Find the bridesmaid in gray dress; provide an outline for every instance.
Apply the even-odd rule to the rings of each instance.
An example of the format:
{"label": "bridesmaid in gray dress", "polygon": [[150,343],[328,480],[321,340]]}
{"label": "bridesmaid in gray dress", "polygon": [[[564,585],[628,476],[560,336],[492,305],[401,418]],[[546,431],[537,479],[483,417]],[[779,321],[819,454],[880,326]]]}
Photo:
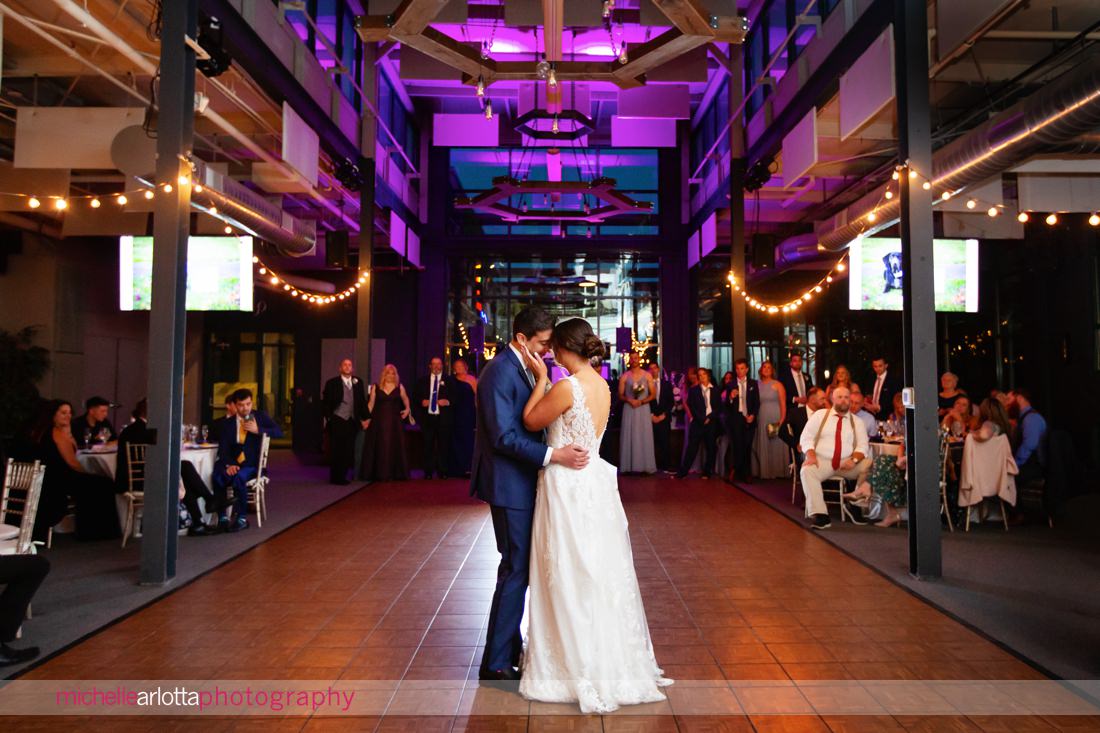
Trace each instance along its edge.
{"label": "bridesmaid in gray dress", "polygon": [[771,361],[764,361],[759,370],[760,407],[756,424],[753,449],[753,474],[759,478],[764,479],[782,478],[788,475],[790,460],[788,447],[776,433],[775,437],[769,437],[767,425],[771,424],[780,425],[785,419],[785,407],[787,403],[784,386],[775,376],[774,366]]}
{"label": "bridesmaid in gray dress", "polygon": [[619,383],[619,395],[621,399],[623,412],[620,436],[620,457],[619,470],[624,473],[655,473],[657,469],[656,465],[650,403],[656,397],[652,378],[649,373],[641,368],[641,358],[636,352],[630,356],[630,369],[623,374]]}

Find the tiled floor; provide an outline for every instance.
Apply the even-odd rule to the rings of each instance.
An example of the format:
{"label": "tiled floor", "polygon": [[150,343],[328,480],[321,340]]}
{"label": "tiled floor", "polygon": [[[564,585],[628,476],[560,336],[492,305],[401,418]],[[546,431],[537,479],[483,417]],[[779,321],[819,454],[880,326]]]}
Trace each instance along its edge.
{"label": "tiled floor", "polygon": [[[24,679],[339,680],[357,690],[357,717],[211,718],[114,718],[80,725],[113,729],[453,731],[1013,731],[1100,730],[1100,718],[1047,716],[883,715],[882,698],[890,692],[865,681],[1040,679],[1029,667],[753,499],[720,482],[624,479],[621,489],[631,523],[634,555],[658,660],[676,682],[667,702],[631,708],[603,718],[580,716],[575,707],[529,703],[514,694],[478,687],[476,672],[497,559],[486,506],[468,498],[463,482],[419,482],[371,487],[290,530],[25,675]],[[74,721],[55,718],[14,721],[1,721],[5,729],[71,729]],[[913,703],[915,713],[940,705],[946,714],[955,709],[937,696]]]}

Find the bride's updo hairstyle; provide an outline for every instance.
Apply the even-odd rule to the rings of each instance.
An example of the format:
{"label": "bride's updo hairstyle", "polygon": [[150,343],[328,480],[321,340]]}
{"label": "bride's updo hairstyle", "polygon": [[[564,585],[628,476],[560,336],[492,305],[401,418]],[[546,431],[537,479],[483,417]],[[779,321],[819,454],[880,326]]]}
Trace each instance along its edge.
{"label": "bride's updo hairstyle", "polygon": [[604,343],[593,331],[590,325],[586,320],[579,318],[572,318],[557,324],[553,329],[551,337],[551,347],[556,351],[567,351],[581,356],[595,363],[606,355]]}

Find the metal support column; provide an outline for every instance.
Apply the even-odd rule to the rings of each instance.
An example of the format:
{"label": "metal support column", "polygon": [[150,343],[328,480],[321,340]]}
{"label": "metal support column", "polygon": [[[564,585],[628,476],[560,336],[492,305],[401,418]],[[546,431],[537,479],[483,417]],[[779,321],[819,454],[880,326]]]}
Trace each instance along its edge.
{"label": "metal support column", "polygon": [[906,0],[894,0],[895,67],[899,133],[899,160],[908,167],[900,177],[900,225],[904,278],[903,336],[906,384],[913,388],[916,406],[908,411],[906,448],[908,461],[907,484],[909,515],[909,549],[910,573],[917,578],[938,578],[942,575],[937,402],[937,347],[934,290],[932,191],[923,189],[923,181],[932,176],[927,38],[927,14],[925,4]]}
{"label": "metal support column", "polygon": [[[743,288],[745,282],[746,267],[745,258],[744,179],[746,168],[744,134],[741,113],[743,94],[743,55],[740,48],[731,45],[729,65],[729,114],[731,118],[735,117],[729,127],[730,164],[729,187],[730,215],[730,271]],[[744,299],[731,290],[732,359],[747,357],[746,313],[747,307]]]}
{"label": "metal support column", "polygon": [[[371,361],[373,268],[373,255],[376,169],[375,152],[377,123],[373,115],[363,115],[361,119],[360,146],[361,157],[358,162],[363,181],[360,191],[359,235],[358,240],[359,274],[367,276],[357,294],[355,361],[357,371],[369,384],[376,376],[372,371]],[[377,44],[366,43],[363,50],[361,87],[366,98],[364,104],[377,105],[376,57],[377,53]]]}
{"label": "metal support column", "polygon": [[195,54],[185,43],[185,37],[197,37],[197,0],[180,0],[163,5],[163,16],[157,122],[156,201],[154,211],[154,244],[148,368],[148,420],[157,437],[147,454],[140,576],[142,584],[163,584],[172,580],[176,574],[180,461],[186,322],[186,269],[188,248],[191,169],[186,157],[191,154],[194,114]]}

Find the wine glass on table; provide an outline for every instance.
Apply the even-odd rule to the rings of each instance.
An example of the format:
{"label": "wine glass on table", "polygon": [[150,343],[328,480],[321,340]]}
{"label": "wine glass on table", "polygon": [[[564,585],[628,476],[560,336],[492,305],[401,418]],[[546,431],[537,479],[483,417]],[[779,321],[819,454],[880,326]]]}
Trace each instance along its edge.
{"label": "wine glass on table", "polygon": [[203,424],[201,427],[201,438],[204,445],[208,443],[209,429],[207,425]]}
{"label": "wine glass on table", "polygon": [[92,432],[91,428],[85,428],[83,432],[83,444],[86,450],[92,447],[91,440],[92,442]]}

